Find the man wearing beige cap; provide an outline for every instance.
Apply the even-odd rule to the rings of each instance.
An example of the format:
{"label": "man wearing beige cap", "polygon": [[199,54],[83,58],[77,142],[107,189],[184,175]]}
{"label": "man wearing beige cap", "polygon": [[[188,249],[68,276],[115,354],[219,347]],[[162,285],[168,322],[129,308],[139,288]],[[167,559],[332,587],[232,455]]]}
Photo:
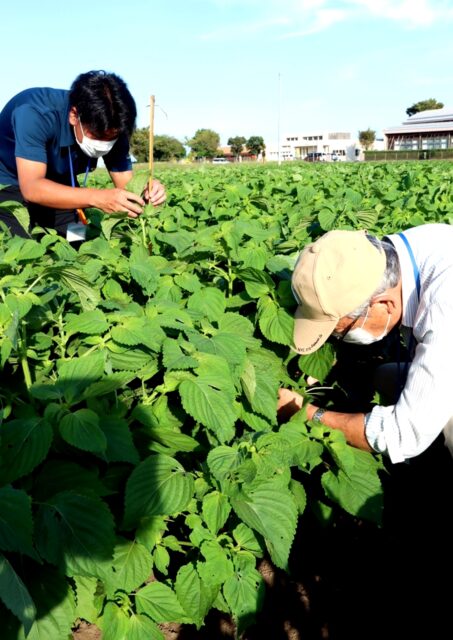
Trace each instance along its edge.
{"label": "man wearing beige cap", "polygon": [[[394,366],[391,377],[395,391],[395,403],[390,406],[375,406],[370,413],[343,413],[322,409],[312,404],[306,404],[307,418],[342,431],[351,445],[367,450],[387,454],[393,462],[399,462],[421,454],[443,430],[447,445],[453,455],[453,438],[449,435],[453,430],[453,395],[451,370],[453,359],[453,226],[441,224],[428,224],[386,237],[382,241],[361,231],[338,230],[329,232],[304,249],[298,259],[292,277],[293,292],[298,304],[295,316],[294,349],[302,355],[311,354],[321,347],[329,337],[358,344],[370,344],[384,338],[394,326],[398,326],[411,354],[411,363],[404,373],[406,379],[399,388]],[[303,397],[284,388],[279,395],[279,412],[286,417],[302,407]]]}

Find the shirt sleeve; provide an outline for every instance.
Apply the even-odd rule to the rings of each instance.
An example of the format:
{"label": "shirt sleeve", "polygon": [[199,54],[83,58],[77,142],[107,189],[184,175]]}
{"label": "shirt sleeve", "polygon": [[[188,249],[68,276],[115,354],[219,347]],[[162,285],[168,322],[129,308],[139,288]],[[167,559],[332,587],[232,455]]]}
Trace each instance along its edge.
{"label": "shirt sleeve", "polygon": [[103,157],[104,162],[107,169],[112,172],[123,172],[132,170],[132,164],[129,153],[129,141],[126,135],[121,135],[109,153]]}
{"label": "shirt sleeve", "polygon": [[453,306],[446,301],[444,295],[444,304],[432,304],[427,314],[428,318],[427,323],[431,328],[425,332],[417,346],[413,360],[409,368],[407,381],[399,399],[395,405],[386,407],[376,406],[367,417],[365,434],[371,447],[377,451],[387,454],[394,463],[419,455],[430,445],[441,432],[453,415],[453,394],[451,388],[451,365],[453,361],[453,341],[451,337],[451,329],[448,325],[448,318],[453,318]]}
{"label": "shirt sleeve", "polygon": [[51,112],[46,113],[42,113],[30,104],[23,104],[15,109],[12,116],[12,122],[15,138],[15,157],[18,157],[47,164],[47,144],[53,137],[55,133],[55,124],[53,120]]}

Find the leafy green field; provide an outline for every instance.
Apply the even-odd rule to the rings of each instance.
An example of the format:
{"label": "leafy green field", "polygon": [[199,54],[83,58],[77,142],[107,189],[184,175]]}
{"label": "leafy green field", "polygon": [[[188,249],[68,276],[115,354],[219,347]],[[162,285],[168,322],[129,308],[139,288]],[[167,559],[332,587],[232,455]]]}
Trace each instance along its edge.
{"label": "leafy green field", "polygon": [[[335,360],[334,346],[328,345],[312,356],[300,357],[290,350],[295,303],[291,293],[290,274],[299,250],[308,242],[332,228],[363,228],[380,235],[427,222],[453,222],[452,165],[450,163],[362,164],[202,167],[192,170],[157,166],[156,176],[168,187],[167,204],[135,221],[90,210],[90,239],[77,250],[52,233],[35,232],[32,239],[10,238],[6,232],[0,234],[0,356],[2,383],[0,394],[0,611],[2,638],[65,639],[78,617],[101,627],[104,640],[164,638],[157,625],[170,620],[200,627],[212,607],[233,615],[239,633],[251,623],[260,606],[264,585],[256,564],[267,555],[277,567],[286,569],[299,516],[309,506],[327,518],[338,509],[380,525],[382,502],[380,458],[348,447],[341,433],[307,423],[302,412],[283,425],[276,420],[276,399],[279,386],[290,386],[305,392],[307,374],[324,381]],[[140,194],[148,176],[138,171],[130,188]],[[89,178],[102,185],[102,171]]]}

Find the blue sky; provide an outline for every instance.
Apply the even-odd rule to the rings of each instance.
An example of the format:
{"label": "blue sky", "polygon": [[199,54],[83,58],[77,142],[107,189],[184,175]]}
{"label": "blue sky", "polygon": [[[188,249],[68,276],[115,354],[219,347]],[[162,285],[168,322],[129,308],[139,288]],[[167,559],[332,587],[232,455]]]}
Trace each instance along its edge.
{"label": "blue sky", "polygon": [[262,135],[268,146],[276,146],[278,129],[282,135],[320,129],[353,132],[370,127],[380,136],[383,128],[403,122],[406,108],[415,102],[432,97],[453,108],[453,37],[453,0],[78,0],[72,4],[58,0],[17,0],[3,4],[0,55],[3,71],[0,86],[0,109],[16,92],[35,85],[68,88],[77,74],[92,69],[105,69],[119,74],[126,81],[138,105],[138,127],[149,123],[149,94],[156,95],[155,134],[170,134],[183,141],[199,128],[211,128],[218,132],[224,145],[230,136]]}

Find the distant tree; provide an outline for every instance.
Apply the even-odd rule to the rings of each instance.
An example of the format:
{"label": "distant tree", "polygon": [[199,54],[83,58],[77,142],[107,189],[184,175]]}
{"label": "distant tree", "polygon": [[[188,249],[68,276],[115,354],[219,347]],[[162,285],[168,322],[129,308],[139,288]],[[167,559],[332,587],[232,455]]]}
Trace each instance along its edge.
{"label": "distant tree", "polygon": [[[162,161],[183,158],[186,154],[183,144],[174,137],[163,135],[158,135],[154,137],[154,146],[153,153],[154,159]],[[131,137],[130,144],[130,150],[132,154],[138,162],[147,162],[149,159],[149,127],[136,129]]]}
{"label": "distant tree", "polygon": [[138,162],[147,162],[149,158],[149,127],[144,128],[136,129],[133,133],[130,140],[130,150]]}
{"label": "distant tree", "polygon": [[258,156],[262,152],[264,152],[265,148],[264,139],[260,136],[251,136],[246,142],[246,146],[253,155]]}
{"label": "distant tree", "polygon": [[376,137],[376,132],[369,128],[366,130],[358,132],[358,136],[360,144],[367,150],[372,146],[375,141]]}
{"label": "distant tree", "polygon": [[426,100],[420,101],[416,103],[407,109],[406,110],[406,115],[411,116],[422,111],[440,109],[444,107],[444,104],[441,102],[439,102],[435,99],[431,98]]}
{"label": "distant tree", "polygon": [[196,158],[212,158],[216,156],[220,142],[220,138],[219,134],[209,129],[198,129],[193,138],[186,142],[191,149]]}
{"label": "distant tree", "polygon": [[154,139],[154,159],[158,161],[166,161],[184,158],[186,154],[186,151],[183,145],[180,141],[173,137],[165,135],[157,135]]}
{"label": "distant tree", "polygon": [[242,136],[229,137],[227,144],[230,145],[231,151],[237,160],[238,160],[243,150],[244,146],[246,142],[246,138]]}

